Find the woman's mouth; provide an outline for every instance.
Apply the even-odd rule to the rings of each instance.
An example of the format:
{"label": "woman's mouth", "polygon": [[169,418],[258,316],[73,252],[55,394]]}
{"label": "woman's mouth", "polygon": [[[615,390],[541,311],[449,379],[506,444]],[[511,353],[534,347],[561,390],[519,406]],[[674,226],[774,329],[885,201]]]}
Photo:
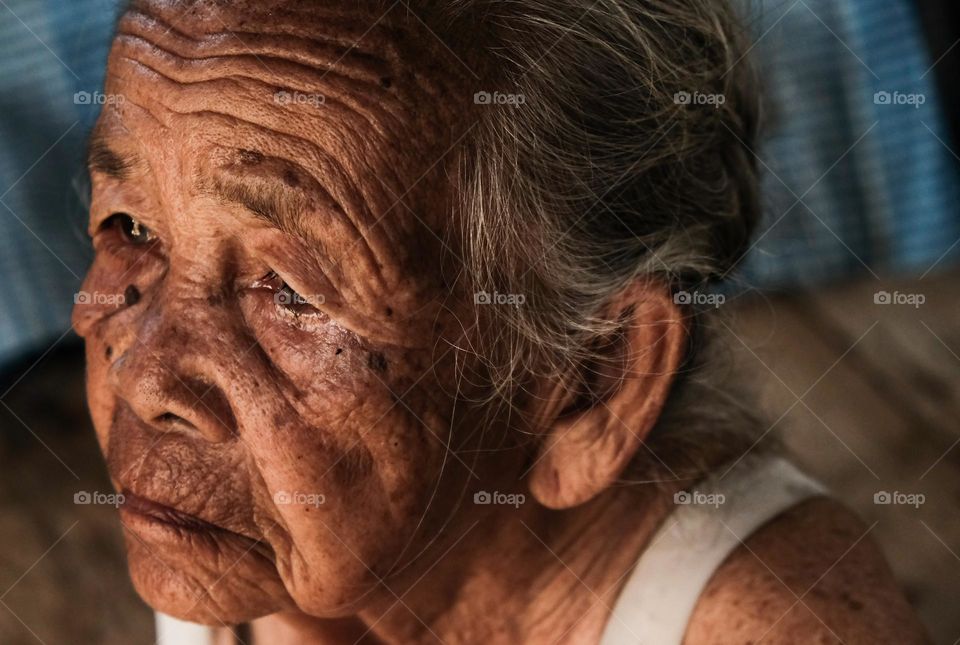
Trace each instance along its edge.
{"label": "woman's mouth", "polygon": [[202,531],[225,530],[198,517],[185,513],[174,508],[137,495],[126,489],[122,492],[123,500],[119,508],[127,513],[141,516],[145,519],[169,525],[173,527],[194,531]]}
{"label": "woman's mouth", "polygon": [[203,548],[199,545],[213,541],[224,545],[228,544],[243,553],[257,554],[272,562],[275,555],[267,542],[227,529],[175,508],[140,496],[125,488],[123,488],[123,500],[119,507],[122,523],[125,528],[150,542],[170,546],[183,545],[187,540],[192,548]]}

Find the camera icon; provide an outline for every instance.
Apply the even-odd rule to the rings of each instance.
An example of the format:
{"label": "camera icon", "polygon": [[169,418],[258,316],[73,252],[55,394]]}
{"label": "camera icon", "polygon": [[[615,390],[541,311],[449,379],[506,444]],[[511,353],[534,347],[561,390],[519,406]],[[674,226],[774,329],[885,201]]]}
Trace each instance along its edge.
{"label": "camera icon", "polygon": [[885,491],[880,491],[874,494],[874,504],[887,505],[892,503],[892,497],[890,493]]}
{"label": "camera icon", "polygon": [[274,101],[279,104],[288,104],[292,101],[292,97],[290,93],[282,90],[278,91],[274,94]]}
{"label": "camera icon", "polygon": [[79,91],[74,94],[73,99],[74,103],[78,105],[88,105],[92,103],[92,94],[86,91]]}
{"label": "camera icon", "polygon": [[874,303],[884,305],[892,303],[892,298],[890,292],[880,290],[874,294]]}
{"label": "camera icon", "polygon": [[492,500],[491,493],[484,491],[480,491],[475,493],[473,497],[474,503],[480,505],[487,505],[491,504]]}
{"label": "camera icon", "polygon": [[688,105],[692,102],[692,97],[690,93],[686,91],[679,91],[674,94],[673,100],[675,104],[680,105]]}
{"label": "camera icon", "polygon": [[481,105],[488,105],[492,103],[492,96],[490,92],[484,91],[479,91],[474,94],[474,103]]}
{"label": "camera icon", "polygon": [[692,503],[693,499],[691,493],[687,491],[677,491],[674,496],[674,503],[680,505],[688,505]]}
{"label": "camera icon", "polygon": [[83,505],[88,505],[92,503],[92,497],[90,493],[86,491],[79,491],[73,495],[74,504]]}
{"label": "camera icon", "polygon": [[891,104],[892,98],[890,92],[886,91],[878,91],[873,95],[873,100],[876,105],[887,105]]}
{"label": "camera icon", "polygon": [[481,291],[474,294],[476,295],[474,297],[475,304],[480,304],[484,305],[491,304],[492,300],[489,293],[485,291]]}
{"label": "camera icon", "polygon": [[280,491],[274,493],[274,503],[277,505],[287,505],[291,503],[292,499],[290,493],[286,491]]}
{"label": "camera icon", "polygon": [[80,291],[76,293],[75,292],[73,300],[75,305],[85,304],[91,304],[92,300],[91,294],[85,291]]}
{"label": "camera icon", "polygon": [[675,304],[682,305],[688,305],[692,304],[693,299],[691,294],[684,290],[680,290],[674,294],[673,300]]}

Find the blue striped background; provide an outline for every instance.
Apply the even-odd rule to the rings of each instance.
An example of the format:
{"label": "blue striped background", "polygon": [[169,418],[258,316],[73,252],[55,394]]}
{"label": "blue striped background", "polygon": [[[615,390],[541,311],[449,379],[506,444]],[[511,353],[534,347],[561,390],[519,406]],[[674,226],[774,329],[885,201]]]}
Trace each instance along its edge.
{"label": "blue striped background", "polygon": [[[894,271],[923,273],[957,259],[960,222],[956,160],[944,144],[951,145],[918,21],[909,0],[773,0],[750,3],[745,11],[758,42],[751,53],[765,86],[767,127],[758,155],[768,167],[763,176],[765,229],[737,276],[740,282],[759,287],[820,284],[858,273]],[[117,5],[116,0],[4,0],[0,8],[0,141],[0,276],[0,365],[29,352],[42,351],[68,332],[72,298],[91,256],[83,231],[84,211],[77,183],[83,178],[83,142],[99,108],[74,104],[74,92],[99,90]],[[874,104],[875,91],[921,93],[927,101],[919,108]]]}

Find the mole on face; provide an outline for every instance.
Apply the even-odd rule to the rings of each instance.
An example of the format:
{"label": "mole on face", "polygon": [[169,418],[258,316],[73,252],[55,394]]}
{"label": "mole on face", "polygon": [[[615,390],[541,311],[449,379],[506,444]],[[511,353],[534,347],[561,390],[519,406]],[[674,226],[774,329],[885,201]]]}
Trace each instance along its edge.
{"label": "mole on face", "polygon": [[108,344],[105,350],[105,356],[108,360],[112,357],[112,351],[113,353],[112,346]]}
{"label": "mole on face", "polygon": [[124,292],[124,301],[127,306],[131,306],[136,305],[139,301],[140,297],[140,293],[135,285],[131,284],[132,285],[128,285]]}

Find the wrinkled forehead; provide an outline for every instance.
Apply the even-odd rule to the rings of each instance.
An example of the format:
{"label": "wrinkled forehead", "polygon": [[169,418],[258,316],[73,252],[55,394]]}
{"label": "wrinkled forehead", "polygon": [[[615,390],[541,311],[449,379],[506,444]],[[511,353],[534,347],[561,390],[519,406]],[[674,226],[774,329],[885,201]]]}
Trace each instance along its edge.
{"label": "wrinkled forehead", "polygon": [[465,130],[463,120],[454,117],[468,103],[470,70],[418,18],[397,5],[381,6],[377,3],[297,1],[237,2],[182,2],[147,0],[133,3],[120,20],[109,60],[106,93],[121,99],[107,103],[97,130],[100,135],[128,140],[113,145],[147,149],[123,151],[151,156],[180,156],[180,163],[199,163],[243,150],[270,157],[294,158],[312,173],[340,172],[353,182],[369,180],[369,174],[396,182],[392,189],[401,192],[437,160]]}

